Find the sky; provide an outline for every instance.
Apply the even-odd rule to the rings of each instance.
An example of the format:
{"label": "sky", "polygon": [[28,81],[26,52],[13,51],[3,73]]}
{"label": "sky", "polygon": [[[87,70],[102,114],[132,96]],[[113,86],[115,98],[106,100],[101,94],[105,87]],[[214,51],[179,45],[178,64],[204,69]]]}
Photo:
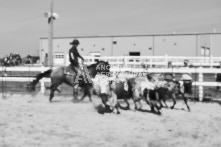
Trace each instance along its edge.
{"label": "sky", "polygon": [[[211,33],[215,30],[217,33],[221,33],[221,0],[53,0],[54,4],[54,12],[58,13],[59,17],[58,19],[54,21],[54,37],[65,37],[88,36],[103,36],[126,35],[150,35],[154,34],[191,33]],[[29,55],[38,55],[40,39],[42,37],[48,37],[48,21],[43,14],[49,11],[49,0],[0,0],[0,48],[0,58],[11,53],[18,53],[23,57]]]}

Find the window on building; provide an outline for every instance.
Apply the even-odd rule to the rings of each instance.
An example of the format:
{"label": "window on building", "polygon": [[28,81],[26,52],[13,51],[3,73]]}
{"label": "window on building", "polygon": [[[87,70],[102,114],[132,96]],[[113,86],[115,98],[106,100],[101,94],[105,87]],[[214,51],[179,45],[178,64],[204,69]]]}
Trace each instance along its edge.
{"label": "window on building", "polygon": [[[129,52],[129,56],[140,56],[140,52]],[[134,61],[139,62],[139,59],[134,59],[136,60],[132,59],[134,60],[130,60],[128,61],[132,62]]]}
{"label": "window on building", "polygon": [[54,55],[54,64],[58,65],[66,63],[65,62],[65,57],[64,52],[55,52]]}
{"label": "window on building", "polygon": [[117,41],[113,41],[113,44],[117,44]]}
{"label": "window on building", "polygon": [[201,46],[201,56],[210,56],[210,48],[209,47]]}
{"label": "window on building", "polygon": [[[101,53],[99,52],[90,52],[90,55],[96,57],[94,58],[98,58],[101,57]],[[95,61],[100,61],[97,59],[95,59]]]}
{"label": "window on building", "polygon": [[129,52],[129,56],[140,56],[140,52]]}
{"label": "window on building", "polygon": [[64,58],[64,55],[55,55],[56,60],[57,59],[62,58]]}

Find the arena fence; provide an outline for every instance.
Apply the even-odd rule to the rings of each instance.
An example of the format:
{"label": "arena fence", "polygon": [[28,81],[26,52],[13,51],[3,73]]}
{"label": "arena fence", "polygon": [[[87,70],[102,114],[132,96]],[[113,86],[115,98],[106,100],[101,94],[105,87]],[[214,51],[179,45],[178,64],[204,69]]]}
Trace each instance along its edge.
{"label": "arena fence", "polygon": [[[221,69],[215,68],[204,68],[200,67],[188,68],[177,67],[169,68],[162,67],[164,68],[150,68],[124,67],[124,68],[117,66],[111,66],[110,70],[114,73],[122,73],[126,72],[133,73],[173,73],[177,74],[188,73],[195,74],[193,85],[198,87],[198,96],[200,101],[202,101],[204,97],[204,87],[219,86],[221,86],[221,84],[217,82],[215,82],[215,80],[208,81],[204,81],[204,75],[209,74],[214,74],[221,73]],[[13,73],[18,72],[25,73],[30,72],[34,72],[38,73],[43,72],[49,69],[49,67],[35,67],[29,66],[27,67],[2,67],[0,68],[1,76],[0,81],[2,81],[2,93],[4,93],[4,82],[30,82],[35,79],[35,74],[34,74],[27,76],[15,76],[7,74],[9,73]],[[50,82],[50,78],[43,78],[40,82],[40,91],[44,94],[46,90],[45,87],[45,83]]]}
{"label": "arena fence", "polygon": [[[167,67],[169,61],[170,62],[172,63],[172,66],[177,67],[183,66],[183,64],[184,60],[188,60],[190,65],[194,67],[216,67],[220,65],[221,61],[221,57],[212,57],[214,56],[206,57],[198,57],[192,56],[187,57],[183,56],[170,56],[164,55],[166,56],[104,56],[100,57],[88,56],[84,56],[86,65],[87,64],[91,64],[95,62],[97,60],[102,60],[107,61],[112,65],[118,66],[122,66],[123,65],[125,67],[129,66],[130,67],[140,67],[143,65],[147,66],[148,67]],[[67,54],[65,64],[68,65],[69,63],[69,57]]]}

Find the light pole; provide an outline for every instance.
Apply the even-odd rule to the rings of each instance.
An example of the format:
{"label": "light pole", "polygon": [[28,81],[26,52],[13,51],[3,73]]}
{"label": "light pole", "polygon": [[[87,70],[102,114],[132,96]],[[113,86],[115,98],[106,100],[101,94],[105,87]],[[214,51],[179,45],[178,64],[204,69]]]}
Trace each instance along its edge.
{"label": "light pole", "polygon": [[50,63],[48,63],[51,68],[53,67],[53,23],[54,19],[58,19],[58,14],[54,13],[53,12],[53,0],[49,0],[49,11],[48,13],[44,13],[45,17],[49,18],[48,19],[48,28],[49,26],[48,35],[48,62]]}

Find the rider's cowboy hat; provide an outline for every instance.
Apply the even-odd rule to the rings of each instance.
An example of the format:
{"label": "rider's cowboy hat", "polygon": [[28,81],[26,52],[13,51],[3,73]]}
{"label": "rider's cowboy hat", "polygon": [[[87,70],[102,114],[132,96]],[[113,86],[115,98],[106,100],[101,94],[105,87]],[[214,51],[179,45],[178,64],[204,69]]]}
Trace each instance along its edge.
{"label": "rider's cowboy hat", "polygon": [[72,45],[79,45],[80,44],[78,40],[76,39],[75,39],[71,42],[69,43]]}

